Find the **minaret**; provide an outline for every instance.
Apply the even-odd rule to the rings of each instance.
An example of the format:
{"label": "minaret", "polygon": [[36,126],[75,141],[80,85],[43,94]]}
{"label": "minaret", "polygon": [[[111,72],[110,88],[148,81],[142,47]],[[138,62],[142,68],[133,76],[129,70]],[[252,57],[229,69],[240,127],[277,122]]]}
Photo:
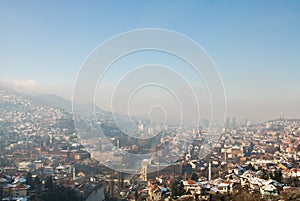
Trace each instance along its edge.
{"label": "minaret", "polygon": [[53,135],[53,131],[50,136],[50,148],[52,148],[54,136]]}
{"label": "minaret", "polygon": [[73,179],[75,182],[76,178],[76,175],[75,166],[73,169]]}
{"label": "minaret", "polygon": [[209,161],[208,175],[208,180],[211,181],[211,161]]}
{"label": "minaret", "polygon": [[117,147],[119,150],[120,146],[120,139],[117,139]]}

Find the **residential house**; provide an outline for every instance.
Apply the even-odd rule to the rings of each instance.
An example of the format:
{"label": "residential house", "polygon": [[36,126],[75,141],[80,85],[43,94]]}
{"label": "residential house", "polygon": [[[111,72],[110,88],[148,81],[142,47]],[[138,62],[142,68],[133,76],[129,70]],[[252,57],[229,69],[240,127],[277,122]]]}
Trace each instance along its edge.
{"label": "residential house", "polygon": [[17,184],[8,184],[3,186],[3,195],[7,197],[11,197],[9,196],[16,197],[26,197],[28,194],[28,190],[30,187],[30,185],[27,185],[23,183],[19,183]]}

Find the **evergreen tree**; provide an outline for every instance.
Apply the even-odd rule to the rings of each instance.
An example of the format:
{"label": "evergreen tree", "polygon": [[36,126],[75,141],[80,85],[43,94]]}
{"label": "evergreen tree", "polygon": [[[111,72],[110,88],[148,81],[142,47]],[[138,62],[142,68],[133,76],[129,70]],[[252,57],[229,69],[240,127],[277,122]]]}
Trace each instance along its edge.
{"label": "evergreen tree", "polygon": [[27,172],[25,179],[26,177],[26,184],[31,186],[31,188],[34,188],[34,183],[32,179],[32,175],[31,172]]}
{"label": "evergreen tree", "polygon": [[269,174],[267,170],[263,169],[261,172],[260,177],[261,179],[265,179],[265,180],[269,179]]}
{"label": "evergreen tree", "polygon": [[55,187],[54,189],[47,192],[39,199],[37,200],[42,201],[82,201],[83,199],[76,191],[68,188],[64,188],[63,186],[58,186],[60,187]]}
{"label": "evergreen tree", "polygon": [[172,190],[171,188],[172,195],[175,199],[177,196],[181,196],[185,194],[186,193],[184,187],[183,182],[175,181],[172,185]]}
{"label": "evergreen tree", "polygon": [[191,178],[191,180],[196,181],[198,181],[198,175],[196,173],[192,173]]}
{"label": "evergreen tree", "polygon": [[280,170],[276,170],[273,175],[273,179],[277,181],[278,182],[282,182],[282,172]]}
{"label": "evergreen tree", "polygon": [[40,186],[41,184],[41,182],[39,176],[37,176],[35,177],[33,182],[35,186]]}
{"label": "evergreen tree", "polygon": [[45,184],[45,186],[44,187],[50,190],[52,190],[54,186],[53,181],[53,180],[52,176],[49,176],[46,181]]}

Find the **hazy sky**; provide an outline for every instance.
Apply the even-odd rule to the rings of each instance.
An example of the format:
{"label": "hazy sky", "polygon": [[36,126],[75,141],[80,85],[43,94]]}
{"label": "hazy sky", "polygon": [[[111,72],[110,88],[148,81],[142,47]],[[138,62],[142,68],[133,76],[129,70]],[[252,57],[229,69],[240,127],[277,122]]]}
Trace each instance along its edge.
{"label": "hazy sky", "polygon": [[228,103],[228,115],[239,119],[246,118],[260,120],[278,117],[281,111],[286,117],[300,117],[300,19],[300,1],[290,1],[174,1],[72,1],[9,1],[1,0],[0,5],[0,82],[28,91],[37,91],[45,93],[54,93],[70,98],[74,81],[81,64],[91,51],[105,40],[115,35],[132,29],[152,27],[170,29],[181,33],[193,39],[205,49],[215,62],[223,79],[226,91]]}

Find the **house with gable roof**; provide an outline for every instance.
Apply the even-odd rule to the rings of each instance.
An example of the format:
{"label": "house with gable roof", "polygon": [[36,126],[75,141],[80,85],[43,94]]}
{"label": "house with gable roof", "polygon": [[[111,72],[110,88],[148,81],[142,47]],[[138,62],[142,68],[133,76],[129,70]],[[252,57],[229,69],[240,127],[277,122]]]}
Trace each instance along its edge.
{"label": "house with gable roof", "polygon": [[23,183],[19,183],[17,184],[8,184],[3,186],[3,195],[7,197],[11,197],[9,196],[16,197],[26,197],[28,194],[28,190],[30,187],[30,185],[27,185]]}

